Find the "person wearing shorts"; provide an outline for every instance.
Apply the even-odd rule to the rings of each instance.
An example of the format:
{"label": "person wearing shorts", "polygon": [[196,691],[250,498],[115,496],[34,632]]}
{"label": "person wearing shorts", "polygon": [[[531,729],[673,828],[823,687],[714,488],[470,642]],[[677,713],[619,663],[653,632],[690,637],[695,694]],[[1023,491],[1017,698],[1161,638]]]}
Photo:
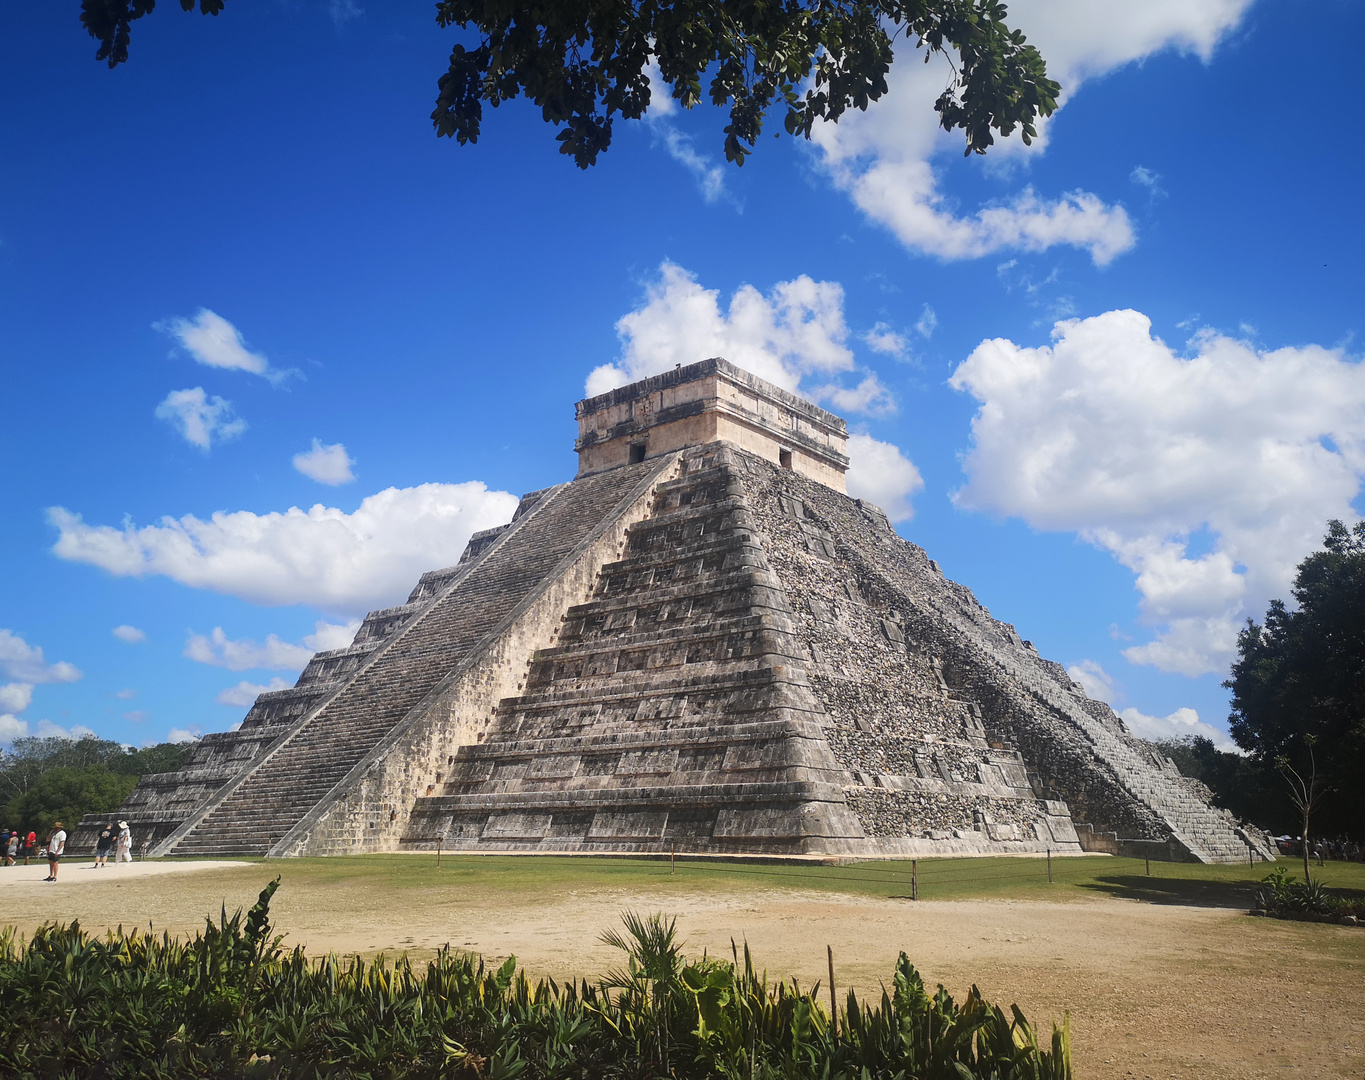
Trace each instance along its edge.
{"label": "person wearing shorts", "polygon": [[102,869],[106,864],[109,853],[114,841],[113,825],[105,823],[98,835],[95,854],[95,866]]}
{"label": "person wearing shorts", "polygon": [[49,875],[44,881],[55,882],[57,878],[59,862],[65,846],[67,835],[61,822],[54,822],[54,830],[48,841],[48,851]]}

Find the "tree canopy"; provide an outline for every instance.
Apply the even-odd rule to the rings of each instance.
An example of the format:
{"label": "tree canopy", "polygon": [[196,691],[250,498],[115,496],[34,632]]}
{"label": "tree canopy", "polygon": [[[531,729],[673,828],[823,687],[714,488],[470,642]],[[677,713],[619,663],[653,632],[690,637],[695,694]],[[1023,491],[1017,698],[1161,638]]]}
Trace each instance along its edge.
{"label": "tree canopy", "polygon": [[1316,739],[1317,771],[1328,793],[1315,817],[1318,834],[1346,833],[1357,839],[1365,836],[1365,807],[1360,778],[1365,767],[1365,521],[1349,530],[1341,521],[1331,521],[1322,549],[1309,555],[1299,566],[1291,593],[1298,607],[1292,611],[1281,600],[1272,601],[1262,625],[1250,620],[1238,637],[1238,656],[1226,685],[1233,693],[1229,728],[1235,741],[1267,771],[1287,765],[1302,771],[1308,763],[1309,739]]}
{"label": "tree canopy", "polygon": [[[863,109],[884,95],[897,44],[950,58],[953,73],[935,105],[944,129],[964,132],[967,153],[984,153],[996,137],[1018,132],[1026,144],[1036,135],[1035,120],[1054,111],[1060,87],[1047,77],[1044,60],[1021,32],[1006,25],[1007,7],[999,0],[555,0],[438,0],[435,19],[441,27],[465,30],[468,39],[453,46],[447,72],[440,76],[433,122],[437,134],[465,144],[479,140],[485,109],[523,96],[540,108],[543,119],[559,128],[559,150],[587,169],[611,143],[614,118],[639,119],[652,103],[651,72],[684,109],[705,102],[730,109],[724,142],[725,157],[739,166],[753,149],[770,108],[783,110],[785,132],[809,138],[817,121],[837,121],[850,108]],[[95,57],[113,67],[128,61],[131,23],[155,10],[156,0],[82,0],[81,23],[100,44]],[[197,0],[201,14],[218,15],[225,0]],[[196,0],[179,0],[183,11],[195,10]]]}
{"label": "tree canopy", "polygon": [[92,737],[78,739],[28,737],[16,739],[8,750],[0,752],[0,827],[35,831],[44,837],[58,819],[73,828],[86,813],[112,812],[126,799],[141,775],[178,769],[188,745],[167,743],[130,751],[117,743]]}

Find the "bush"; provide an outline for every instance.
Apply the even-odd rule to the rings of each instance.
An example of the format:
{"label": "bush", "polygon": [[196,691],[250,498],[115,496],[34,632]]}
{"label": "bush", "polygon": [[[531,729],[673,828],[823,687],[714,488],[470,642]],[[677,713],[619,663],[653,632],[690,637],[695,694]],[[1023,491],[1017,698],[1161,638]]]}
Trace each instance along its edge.
{"label": "bush", "polygon": [[1329,891],[1322,881],[1297,881],[1284,866],[1278,866],[1262,880],[1263,888],[1256,893],[1257,908],[1277,917],[1293,917],[1306,915],[1328,917],[1354,916],[1365,919],[1365,900],[1340,896]]}
{"label": "bush", "polygon": [[497,1078],[677,1077],[972,1080],[1072,1080],[1068,1029],[1054,1029],[1047,1049],[1016,1007],[1008,1017],[973,989],[960,1006],[941,987],[931,996],[903,953],[894,971],[893,991],[871,1006],[849,993],[836,1027],[817,1000],[818,985],[808,991],[756,975],[747,948],[731,962],[684,959],[670,919],[626,916],[626,933],[603,936],[625,953],[626,966],[597,984],[530,983],[512,958],[491,973],[478,958],[442,949],[420,977],[409,960],[309,959],[300,948],[286,954],[271,932],[267,908],[279,879],[267,886],[247,916],[223,914],[189,943],[134,931],[93,939],[76,924],[44,926],[24,945],[9,930],[0,934],[0,1001],[5,1001],[6,1023],[0,1027],[0,1072],[7,1076],[75,1076],[101,1078],[204,1077],[262,1080],[276,1077]]}

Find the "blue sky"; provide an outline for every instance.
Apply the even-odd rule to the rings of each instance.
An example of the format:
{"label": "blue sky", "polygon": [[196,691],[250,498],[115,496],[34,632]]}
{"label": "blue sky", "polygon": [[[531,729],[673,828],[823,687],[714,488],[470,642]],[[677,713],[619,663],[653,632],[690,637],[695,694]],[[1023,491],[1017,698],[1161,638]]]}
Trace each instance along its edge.
{"label": "blue sky", "polygon": [[455,561],[469,532],[506,519],[516,495],[572,476],[573,402],[586,392],[719,352],[847,416],[855,437],[851,485],[895,513],[900,531],[1147,734],[1225,730],[1225,674],[1239,623],[1279,596],[1331,517],[1356,518],[1365,459],[1365,379],[1359,338],[1365,242],[1355,45],[1365,33],[1365,8],[1344,2],[1014,3],[1011,20],[1039,45],[1067,93],[1039,143],[966,160],[928,108],[944,74],[907,53],[885,102],[806,143],[765,138],[742,171],[723,163],[719,115],[705,108],[617,126],[613,147],[586,173],[556,153],[552,130],[520,102],[490,112],[477,147],[434,138],[427,117],[455,34],[435,27],[429,3],[232,2],[216,20],[167,8],[134,26],[131,62],[113,73],[95,61],[72,0],[9,11],[0,96],[0,736],[86,730],[135,744],[230,728],[260,688],[293,680],[311,649],[341,644],[365,609],[401,601],[421,571]]}

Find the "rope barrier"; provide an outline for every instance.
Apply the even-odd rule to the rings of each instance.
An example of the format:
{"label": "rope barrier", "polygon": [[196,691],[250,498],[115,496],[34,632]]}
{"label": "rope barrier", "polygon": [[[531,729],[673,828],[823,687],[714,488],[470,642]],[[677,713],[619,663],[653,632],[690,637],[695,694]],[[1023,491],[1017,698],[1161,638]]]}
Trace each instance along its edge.
{"label": "rope barrier", "polygon": [[[958,871],[963,861],[946,859],[936,864],[918,865],[919,859],[907,860],[908,865],[836,864],[832,866],[777,864],[741,866],[737,864],[672,857],[668,872],[675,875],[681,870],[702,874],[773,878],[807,886],[837,882],[879,887],[901,887],[906,898],[918,898],[924,888],[966,886],[990,883],[1005,886],[1030,883],[1065,882],[1083,878],[1100,878],[1118,872],[1130,871],[1137,877],[1146,860],[1118,860],[1105,857],[1103,864],[1063,868],[1040,854],[1036,861],[1011,858],[1007,866],[997,866],[993,873],[963,874]],[[573,856],[574,863],[621,867],[648,865],[630,860],[609,857]],[[1230,885],[1255,883],[1249,879],[1231,879],[1221,883]],[[1156,880],[1186,880],[1178,878]]]}

